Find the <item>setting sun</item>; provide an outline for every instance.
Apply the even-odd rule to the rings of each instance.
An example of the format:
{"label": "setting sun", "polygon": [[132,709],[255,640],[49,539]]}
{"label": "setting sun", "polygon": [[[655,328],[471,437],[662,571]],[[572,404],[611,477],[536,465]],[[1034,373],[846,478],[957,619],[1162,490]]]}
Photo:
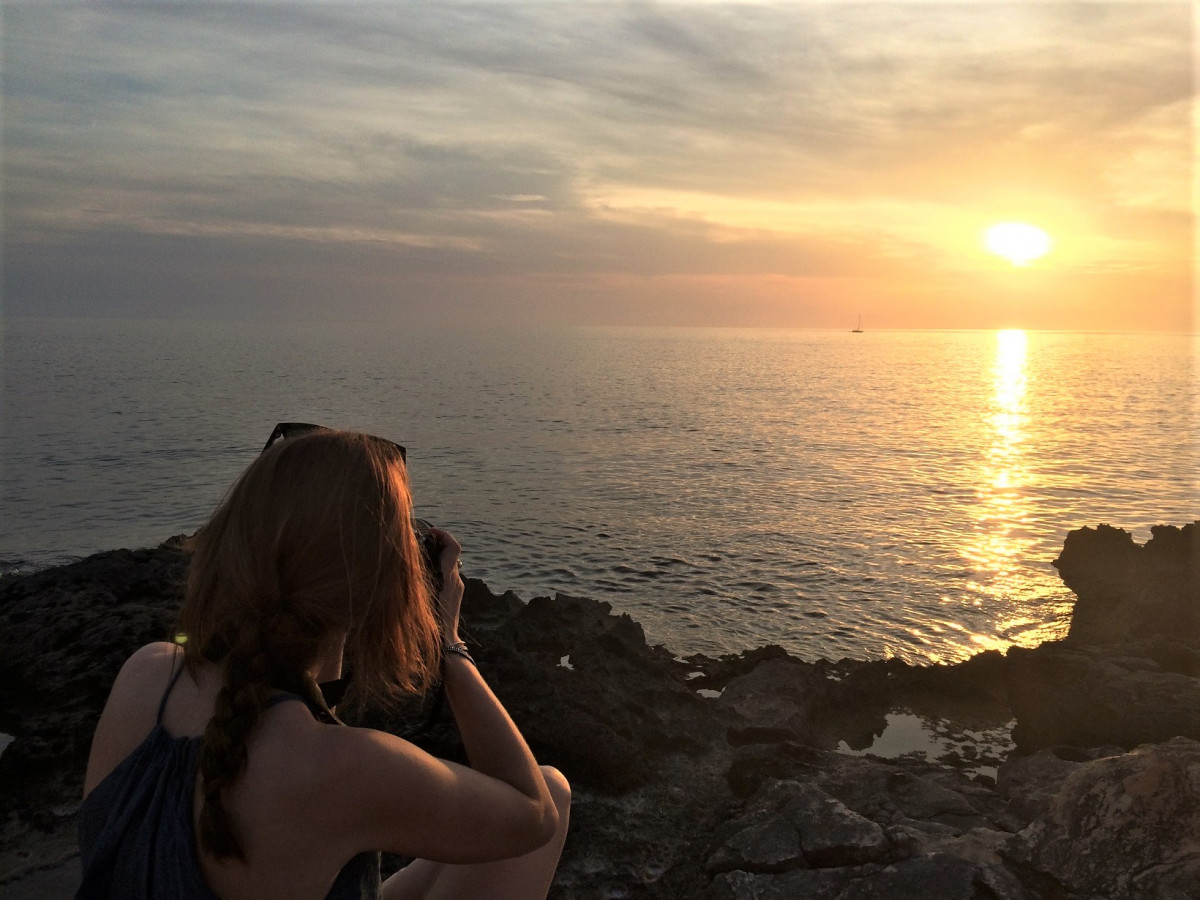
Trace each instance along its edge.
{"label": "setting sun", "polygon": [[996,224],[987,229],[984,235],[984,244],[989,251],[1007,259],[1015,266],[1025,266],[1031,261],[1044,255],[1051,247],[1051,237],[1040,228],[1026,223],[1007,222]]}

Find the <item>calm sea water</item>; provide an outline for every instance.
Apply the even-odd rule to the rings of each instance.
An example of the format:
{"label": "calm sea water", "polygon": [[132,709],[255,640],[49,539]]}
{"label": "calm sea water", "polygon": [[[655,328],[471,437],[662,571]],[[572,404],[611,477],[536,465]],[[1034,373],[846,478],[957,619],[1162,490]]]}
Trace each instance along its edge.
{"label": "calm sea water", "polygon": [[148,545],[200,526],[231,481],[256,454],[276,420],[298,420],[365,429],[407,444],[419,514],[453,530],[463,542],[465,572],[527,597],[559,591],[603,599],[642,622],[650,639],[681,653],[735,651],[775,642],[803,656],[957,659],[984,648],[1033,643],[1063,632],[1072,599],[1050,565],[1070,529],[1106,521],[1147,539],[1152,523],[1180,524],[1200,516],[1195,340],[1189,336],[987,332],[840,332],[623,329],[418,333],[363,327],[209,323],[25,320],[4,322],[1,559],[7,570],[42,566],[107,548]]}

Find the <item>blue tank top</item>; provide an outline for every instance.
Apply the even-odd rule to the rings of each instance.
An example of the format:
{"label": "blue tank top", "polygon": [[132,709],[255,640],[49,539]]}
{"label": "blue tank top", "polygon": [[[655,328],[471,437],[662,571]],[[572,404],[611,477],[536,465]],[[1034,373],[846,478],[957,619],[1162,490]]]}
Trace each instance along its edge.
{"label": "blue tank top", "polygon": [[[164,900],[220,900],[205,881],[199,869],[193,823],[193,798],[201,737],[172,737],[161,725],[167,699],[183,668],[173,677],[162,698],[154,727],[141,744],[96,786],[80,806],[79,838],[83,879],[75,900]],[[377,900],[380,896],[379,853],[363,853],[353,858],[339,874],[326,900]],[[269,706],[284,700],[304,700],[293,693],[272,696]]]}

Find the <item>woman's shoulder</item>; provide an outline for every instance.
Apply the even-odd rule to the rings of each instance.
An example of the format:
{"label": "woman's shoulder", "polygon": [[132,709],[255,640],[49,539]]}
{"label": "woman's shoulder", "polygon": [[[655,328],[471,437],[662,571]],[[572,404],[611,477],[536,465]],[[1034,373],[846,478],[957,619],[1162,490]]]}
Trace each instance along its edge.
{"label": "woman's shoulder", "polygon": [[431,759],[411,743],[389,733],[373,729],[326,723],[316,720],[303,702],[281,702],[267,710],[254,737],[248,775],[264,786],[268,785],[300,802],[311,802],[328,811],[343,805],[356,817],[360,812],[362,796],[389,790],[396,779],[421,776],[422,770],[416,759]]}
{"label": "woman's shoulder", "polygon": [[250,764],[254,775],[263,774],[278,787],[294,794],[310,794],[322,803],[334,796],[330,790],[339,786],[344,790],[353,782],[371,775],[363,766],[370,761],[364,757],[363,743],[379,732],[318,721],[303,701],[297,697],[271,705],[265,710],[254,738]]}
{"label": "woman's shoulder", "polygon": [[167,642],[156,642],[142,646],[127,658],[114,681],[109,698],[109,707],[126,715],[142,718],[148,716],[153,719],[157,712],[158,703],[167,690],[174,672],[182,666],[182,651],[177,645]]}
{"label": "woman's shoulder", "polygon": [[141,677],[147,674],[160,672],[164,667],[176,669],[182,660],[182,648],[177,644],[165,641],[159,641],[146,644],[136,650],[126,659],[117,678]]}
{"label": "woman's shoulder", "polygon": [[112,686],[94,736],[85,783],[85,792],[89,791],[140,743],[155,726],[159,704],[170,684],[172,669],[182,664],[178,648],[169,642],[157,642],[140,647],[123,664]]}
{"label": "woman's shoulder", "polygon": [[267,830],[278,830],[280,822],[304,823],[304,833],[292,835],[297,846],[317,847],[347,858],[366,849],[380,849],[369,845],[362,826],[362,796],[389,790],[385,780],[382,784],[374,757],[363,749],[373,743],[373,731],[320,722],[314,718],[305,703],[298,701],[273,703],[263,714],[250,740],[247,765],[237,791],[237,805],[245,816]]}
{"label": "woman's shoulder", "polygon": [[157,713],[158,705],[169,686],[174,673],[182,667],[183,661],[182,649],[174,644],[166,642],[156,642],[142,646],[127,658],[114,681],[108,704],[126,714],[141,718],[149,716],[152,721]]}

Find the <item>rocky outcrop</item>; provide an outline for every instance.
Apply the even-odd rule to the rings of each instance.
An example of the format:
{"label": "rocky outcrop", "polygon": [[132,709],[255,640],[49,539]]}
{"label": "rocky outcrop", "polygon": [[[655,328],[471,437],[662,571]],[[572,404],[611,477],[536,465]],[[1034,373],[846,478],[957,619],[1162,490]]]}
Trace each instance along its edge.
{"label": "rocky outcrop", "polygon": [[1023,823],[994,790],[950,769],[907,761],[897,764],[827,752],[810,758],[808,768],[788,780],[766,779],[727,825],[718,831],[716,843],[705,863],[706,872],[717,874],[704,896],[716,898],[804,897],[1031,897],[999,853]]}
{"label": "rocky outcrop", "polygon": [[1182,527],[1156,526],[1145,546],[1137,546],[1127,532],[1104,525],[1071,531],[1055,564],[1066,583],[1077,595],[1068,638],[1029,649],[1011,648],[1006,657],[1005,680],[1008,698],[1018,723],[1013,735],[1019,749],[1025,753],[1056,745],[1091,747],[1116,744],[1126,749],[1179,736],[1200,739],[1200,525],[1200,521]]}
{"label": "rocky outcrop", "polygon": [[[1200,740],[1200,644],[1193,635],[1195,527],[1157,530],[1144,549],[1113,529],[1085,529],[1069,536],[1058,564],[1086,611],[1067,639],[1037,648],[986,653],[960,664],[920,667],[897,661],[802,661],[773,646],[717,659],[681,658],[647,643],[640,625],[601,602],[561,595],[524,602],[469,579],[464,604],[465,639],[539,758],[564,770],[575,787],[571,834],[552,896],[687,898],[1064,898],[1197,897],[1200,759]],[[141,643],[170,636],[187,561],[176,540],[154,550],[101,554],[73,565],[0,580],[0,730],[17,736],[0,760],[0,884],[62,855],[70,842],[90,737],[111,681],[124,658]],[[370,713],[363,722],[404,734],[441,756],[462,758],[452,722],[427,699],[403,709]],[[927,745],[886,749],[879,737],[915,723]],[[1009,754],[1008,724],[1015,713],[1017,751]]]}
{"label": "rocky outcrop", "polygon": [[1067,536],[1061,555],[1053,562],[1064,582],[1078,597],[1073,611],[1069,638],[1079,644],[1106,646],[1126,644],[1143,638],[1164,637],[1193,648],[1200,647],[1200,521],[1181,527],[1163,525],[1152,527],[1152,538],[1139,547],[1128,532],[1105,525],[1075,530]]}
{"label": "rocky outcrop", "polygon": [[999,769],[997,788],[999,795],[1007,801],[1012,815],[1020,821],[1030,822],[1047,811],[1066,778],[1084,763],[1096,759],[1120,754],[1125,751],[1119,747],[1106,747],[1087,749],[1063,745],[1024,755],[1013,754]]}

